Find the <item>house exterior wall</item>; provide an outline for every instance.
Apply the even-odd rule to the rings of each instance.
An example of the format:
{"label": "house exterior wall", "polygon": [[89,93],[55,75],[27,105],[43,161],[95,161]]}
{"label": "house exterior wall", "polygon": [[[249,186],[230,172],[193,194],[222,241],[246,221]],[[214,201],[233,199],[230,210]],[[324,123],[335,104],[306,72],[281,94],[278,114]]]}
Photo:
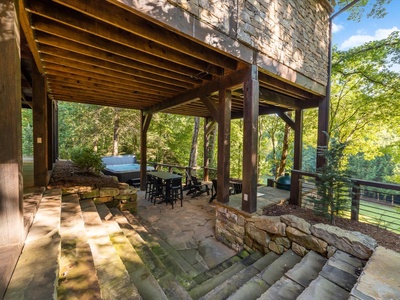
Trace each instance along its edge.
{"label": "house exterior wall", "polygon": [[326,86],[327,78],[329,35],[329,18],[332,8],[327,0],[305,0],[299,1],[287,0],[184,0],[169,0],[168,2],[192,14],[202,22],[207,24],[228,36],[233,40],[245,45],[276,62],[285,66],[321,84]]}

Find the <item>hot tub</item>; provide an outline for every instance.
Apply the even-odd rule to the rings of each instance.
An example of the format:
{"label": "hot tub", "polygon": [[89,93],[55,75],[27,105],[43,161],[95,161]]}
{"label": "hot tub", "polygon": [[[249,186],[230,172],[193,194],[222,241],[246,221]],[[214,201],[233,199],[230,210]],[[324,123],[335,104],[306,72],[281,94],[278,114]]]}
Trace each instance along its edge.
{"label": "hot tub", "polygon": [[[120,182],[127,182],[132,180],[136,180],[140,179],[140,165],[136,161],[136,157],[133,155],[123,155],[121,156],[111,156],[102,158],[103,162],[106,166],[103,172],[106,175],[116,176]],[[150,166],[147,166],[147,170],[153,170],[154,168]]]}

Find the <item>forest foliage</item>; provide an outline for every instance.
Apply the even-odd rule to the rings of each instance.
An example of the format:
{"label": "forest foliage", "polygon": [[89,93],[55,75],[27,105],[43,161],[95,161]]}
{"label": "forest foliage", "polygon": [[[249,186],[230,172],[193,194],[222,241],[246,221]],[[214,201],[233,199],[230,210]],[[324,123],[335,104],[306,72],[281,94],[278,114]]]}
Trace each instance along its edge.
{"label": "forest foliage", "polygon": [[[333,54],[330,122],[329,135],[341,143],[350,145],[343,151],[344,157],[343,167],[350,172],[352,177],[387,182],[400,183],[400,77],[398,72],[393,71],[392,64],[400,64],[400,41],[399,32],[394,32],[386,39],[370,42],[346,51],[340,51],[335,48]],[[90,147],[100,155],[125,154],[134,154],[140,157],[140,112],[134,110],[64,102],[58,102],[59,124],[59,158],[71,159],[72,149]],[[195,118],[191,117],[159,113],[153,116],[148,133],[148,148],[147,161],[188,166],[192,147]],[[287,172],[292,168],[293,148],[293,133],[277,115],[259,116],[259,139],[258,152],[260,181],[279,175],[278,168],[282,166],[282,160],[286,159],[283,171]],[[315,171],[317,128],[317,109],[309,109],[304,111],[303,162],[303,171]],[[233,120],[231,126],[231,177],[241,178],[242,170],[243,140],[243,120]],[[32,120],[31,111],[23,109],[23,152],[25,156],[32,156]],[[197,142],[197,165],[203,165],[203,144],[204,120],[200,120],[198,129],[199,135]],[[216,141],[210,166],[216,169],[217,163]],[[288,149],[284,149],[285,135],[288,142]],[[287,160],[282,153],[287,151]]]}

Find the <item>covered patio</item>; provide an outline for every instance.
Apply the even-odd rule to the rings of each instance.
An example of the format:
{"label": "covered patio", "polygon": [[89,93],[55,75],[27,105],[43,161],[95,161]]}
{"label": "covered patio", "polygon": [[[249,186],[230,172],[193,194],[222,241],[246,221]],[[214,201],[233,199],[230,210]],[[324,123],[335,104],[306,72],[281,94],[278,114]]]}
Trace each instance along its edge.
{"label": "covered patio", "polygon": [[[141,111],[141,181],[143,190],[146,176],[146,135],[153,115],[159,112],[201,117],[205,119],[205,148],[210,127],[218,123],[218,203],[229,204],[230,152],[230,120],[236,118],[244,118],[243,161],[243,185],[239,208],[246,213],[257,212],[257,116],[264,114],[277,114],[295,131],[294,169],[301,170],[302,118],[304,109],[319,107],[319,145],[324,145],[328,121],[326,93],[328,63],[330,3],[326,0],[310,1],[296,8],[284,0],[267,7],[257,2],[252,6],[240,1],[232,1],[222,6],[213,5],[212,1],[203,6],[196,2],[122,1],[117,0],[84,2],[73,0],[62,1],[30,0],[26,1],[3,1],[2,12],[8,16],[6,26],[2,29],[0,55],[4,58],[0,80],[7,84],[1,91],[1,106],[0,117],[6,121],[1,124],[0,151],[1,234],[3,238],[0,246],[14,244],[21,250],[24,241],[23,198],[20,110],[21,106],[33,109],[34,137],[34,186],[45,187],[48,183],[52,168],[58,157],[58,127],[57,100],[137,109]],[[295,119],[288,118],[287,111],[295,111]],[[208,157],[204,157],[203,168],[208,169]],[[293,193],[291,200],[294,204],[299,197]]]}

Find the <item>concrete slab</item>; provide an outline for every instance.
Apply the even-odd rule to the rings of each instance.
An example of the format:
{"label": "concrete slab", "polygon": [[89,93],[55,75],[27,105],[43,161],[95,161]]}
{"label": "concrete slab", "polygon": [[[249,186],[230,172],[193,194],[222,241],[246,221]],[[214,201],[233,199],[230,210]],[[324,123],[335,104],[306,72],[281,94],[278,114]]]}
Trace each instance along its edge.
{"label": "concrete slab", "polygon": [[377,247],[374,253],[371,257],[358,280],[358,282],[351,291],[351,295],[359,299],[400,299],[400,283],[399,279],[400,261],[400,253],[398,253],[383,247]]}

